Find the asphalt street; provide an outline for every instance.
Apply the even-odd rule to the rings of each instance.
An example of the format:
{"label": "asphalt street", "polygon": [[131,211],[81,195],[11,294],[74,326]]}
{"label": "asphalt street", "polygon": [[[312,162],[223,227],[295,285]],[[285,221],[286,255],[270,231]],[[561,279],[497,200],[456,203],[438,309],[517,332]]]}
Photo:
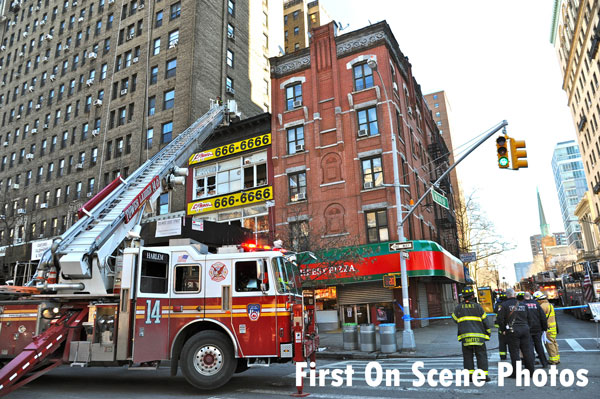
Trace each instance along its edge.
{"label": "asphalt street", "polygon": [[[413,382],[417,379],[412,370],[416,362],[423,361],[423,367],[419,370],[425,374],[432,369],[440,370],[446,368],[453,372],[462,368],[462,357],[399,358],[377,360],[385,374],[379,386],[369,386],[366,380],[365,368],[371,360],[319,360],[317,367],[323,375],[324,386],[306,386],[305,391],[313,398],[331,399],[420,398],[459,398],[498,395],[505,397],[517,396],[531,398],[593,398],[600,388],[600,350],[596,341],[596,326],[591,321],[581,321],[567,315],[560,318],[560,336],[561,363],[558,367],[559,373],[569,369],[575,374],[579,369],[586,369],[587,385],[582,387],[575,386],[563,387],[557,377],[557,386],[551,386],[550,381],[544,386],[516,386],[515,380],[504,379],[504,386],[499,386],[501,380],[498,376],[498,358],[497,349],[489,352],[491,381],[482,387],[466,386],[457,386],[454,381],[449,387],[431,386],[426,382],[422,387],[413,386]],[[251,369],[235,376],[227,385],[216,391],[200,392],[191,387],[181,375],[170,377],[168,368],[162,367],[155,371],[131,371],[126,368],[72,368],[64,366],[55,370],[11,394],[7,398],[97,398],[168,398],[199,397],[216,399],[239,398],[260,398],[264,399],[286,397],[295,392],[296,375],[294,364],[284,364]],[[354,372],[351,386],[347,386],[345,379],[340,387],[332,386],[335,379],[321,370],[345,369],[350,366]],[[398,386],[386,386],[385,370],[398,370],[400,375]],[[305,378],[305,384],[309,385],[309,380]]]}

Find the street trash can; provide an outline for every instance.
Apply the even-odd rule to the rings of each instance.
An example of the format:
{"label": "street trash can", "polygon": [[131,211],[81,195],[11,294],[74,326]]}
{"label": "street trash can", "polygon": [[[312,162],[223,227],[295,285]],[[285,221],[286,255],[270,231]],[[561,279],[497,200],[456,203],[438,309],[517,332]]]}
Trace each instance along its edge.
{"label": "street trash can", "polygon": [[395,323],[385,323],[379,325],[380,333],[381,353],[393,353],[397,351],[396,334],[396,327]]}
{"label": "street trash can", "polygon": [[346,323],[343,327],[343,346],[344,350],[354,350],[358,349],[358,328],[356,323]]}
{"label": "street trash can", "polygon": [[376,350],[376,345],[375,324],[364,324],[360,326],[360,351],[367,352],[372,352]]}

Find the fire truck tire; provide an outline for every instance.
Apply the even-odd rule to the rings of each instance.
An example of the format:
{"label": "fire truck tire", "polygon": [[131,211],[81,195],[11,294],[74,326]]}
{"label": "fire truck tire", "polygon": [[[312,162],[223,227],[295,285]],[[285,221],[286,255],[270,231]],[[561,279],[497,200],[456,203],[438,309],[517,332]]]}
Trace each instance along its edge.
{"label": "fire truck tire", "polygon": [[209,330],[199,332],[186,341],[181,352],[181,367],[183,375],[190,384],[199,389],[208,390],[219,388],[230,380],[235,370],[237,365],[232,346],[228,338],[219,332]]}

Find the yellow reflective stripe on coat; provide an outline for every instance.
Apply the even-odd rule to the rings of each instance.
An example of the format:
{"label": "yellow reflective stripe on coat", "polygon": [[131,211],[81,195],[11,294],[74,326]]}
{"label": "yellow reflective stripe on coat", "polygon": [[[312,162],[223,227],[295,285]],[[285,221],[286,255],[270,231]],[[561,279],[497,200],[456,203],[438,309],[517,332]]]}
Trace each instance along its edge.
{"label": "yellow reflective stripe on coat", "polygon": [[487,317],[487,313],[486,315],[485,311],[481,317],[481,320],[485,319]]}
{"label": "yellow reflective stripe on coat", "polygon": [[464,338],[482,338],[488,340],[489,340],[489,336],[485,334],[477,333],[466,333],[458,336],[458,339],[459,341],[463,339]]}
{"label": "yellow reflective stripe on coat", "polygon": [[451,315],[454,320],[458,322],[458,319],[454,313],[451,314],[453,315]]}
{"label": "yellow reflective stripe on coat", "polygon": [[466,321],[482,321],[482,319],[481,317],[473,316],[464,316],[457,319],[455,317],[455,319],[458,323]]}

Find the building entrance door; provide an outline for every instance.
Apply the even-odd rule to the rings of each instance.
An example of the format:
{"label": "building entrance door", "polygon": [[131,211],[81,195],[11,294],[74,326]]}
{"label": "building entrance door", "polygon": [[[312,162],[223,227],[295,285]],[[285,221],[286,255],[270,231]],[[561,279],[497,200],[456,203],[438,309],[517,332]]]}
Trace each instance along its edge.
{"label": "building entrance door", "polygon": [[362,304],[360,305],[356,305],[356,320],[357,324],[361,325],[362,324],[369,324],[369,305],[367,304]]}

